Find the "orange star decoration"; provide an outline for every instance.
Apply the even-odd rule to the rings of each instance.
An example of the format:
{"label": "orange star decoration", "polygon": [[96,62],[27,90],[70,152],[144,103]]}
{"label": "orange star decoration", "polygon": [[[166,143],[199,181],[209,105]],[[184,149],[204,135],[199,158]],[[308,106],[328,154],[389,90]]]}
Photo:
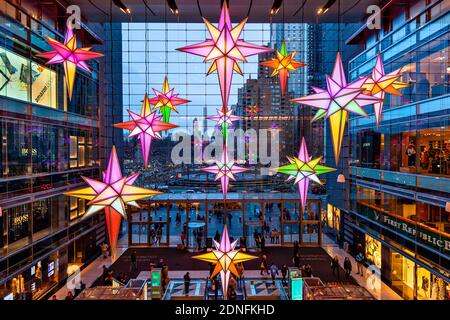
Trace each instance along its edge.
{"label": "orange star decoration", "polygon": [[226,224],[223,231],[220,243],[214,240],[213,241],[216,249],[204,254],[192,257],[193,258],[211,263],[215,263],[215,267],[211,275],[213,277],[220,273],[222,283],[224,300],[227,298],[227,291],[229,283],[230,274],[232,274],[239,278],[239,274],[236,268],[236,263],[240,263],[257,258],[258,257],[239,252],[241,251],[235,249],[238,240],[234,240],[231,244]]}
{"label": "orange star decoration", "polygon": [[277,49],[276,56],[270,60],[262,62],[260,64],[267,67],[274,69],[273,73],[270,75],[273,77],[277,75],[279,76],[281,91],[281,95],[284,96],[287,83],[287,79],[288,79],[290,75],[290,71],[294,71],[298,68],[307,65],[303,63],[293,60],[297,52],[295,51],[289,54],[287,53],[286,45],[284,41],[282,41],[281,48],[279,52]]}
{"label": "orange star decoration", "polygon": [[380,52],[377,57],[376,64],[373,69],[371,77],[368,78],[362,87],[366,92],[363,93],[369,94],[375,97],[382,99],[382,101],[374,103],[374,106],[376,125],[378,127],[381,120],[384,102],[385,94],[387,93],[402,96],[401,92],[397,89],[402,89],[408,87],[410,84],[399,81],[399,79],[401,76],[401,69],[395,70],[390,73],[385,73],[384,67],[382,59]]}

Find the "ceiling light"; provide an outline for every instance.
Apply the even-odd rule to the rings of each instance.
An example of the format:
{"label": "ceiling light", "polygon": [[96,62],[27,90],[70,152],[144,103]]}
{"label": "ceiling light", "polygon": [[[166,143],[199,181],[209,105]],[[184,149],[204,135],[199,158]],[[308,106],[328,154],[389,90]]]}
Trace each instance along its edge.
{"label": "ceiling light", "polygon": [[131,10],[120,0],[113,0],[113,3],[124,13],[129,15],[131,14]]}
{"label": "ceiling light", "polygon": [[345,183],[346,179],[344,175],[345,174],[339,174],[337,178],[337,182],[340,183]]}
{"label": "ceiling light", "polygon": [[270,14],[272,15],[276,15],[278,12],[283,2],[283,0],[273,0],[272,8],[271,9]]}
{"label": "ceiling light", "polygon": [[317,14],[317,15],[321,15],[327,12],[330,8],[336,1],[337,0],[328,0],[328,2],[322,7],[318,9]]}
{"label": "ceiling light", "polygon": [[167,3],[171,11],[174,15],[178,15],[179,13],[179,11],[175,0],[167,0]]}

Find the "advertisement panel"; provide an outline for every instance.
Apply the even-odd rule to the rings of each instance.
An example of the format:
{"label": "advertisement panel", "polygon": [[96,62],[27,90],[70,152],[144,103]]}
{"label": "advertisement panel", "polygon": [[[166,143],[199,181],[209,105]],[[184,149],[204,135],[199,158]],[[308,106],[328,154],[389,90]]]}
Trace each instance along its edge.
{"label": "advertisement panel", "polygon": [[57,108],[57,79],[56,72],[4,48],[0,47],[0,95],[9,97],[24,101],[38,104],[53,108]]}

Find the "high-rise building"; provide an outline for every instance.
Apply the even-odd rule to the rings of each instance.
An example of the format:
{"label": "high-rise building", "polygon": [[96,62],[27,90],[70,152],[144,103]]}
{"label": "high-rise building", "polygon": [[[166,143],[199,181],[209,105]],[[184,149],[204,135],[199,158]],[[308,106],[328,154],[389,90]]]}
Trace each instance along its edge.
{"label": "high-rise building", "polygon": [[[112,140],[112,129],[107,129],[114,120],[113,115],[122,113],[121,99],[112,99],[112,86],[106,91],[106,83],[111,84],[110,76],[117,77],[117,72],[110,73],[111,58],[117,62],[120,56],[88,61],[93,73],[77,70],[72,100],[67,97],[63,68],[61,64],[49,65],[36,54],[52,50],[47,41],[47,35],[63,42],[67,16],[66,9],[57,2],[15,1],[0,1],[0,128],[1,145],[0,162],[0,299],[17,298],[24,294],[35,299],[44,298],[73,272],[91,261],[99,254],[99,244],[105,241],[104,215],[96,215],[83,219],[86,209],[85,201],[67,197],[61,194],[84,185],[81,176],[99,178],[108,158],[110,149],[114,142],[120,150],[120,140]],[[86,47],[93,47],[93,51],[104,52],[108,48],[101,39],[107,39],[107,28],[100,24],[92,24],[83,19],[80,30],[75,30],[79,43]],[[122,88],[120,75],[116,86]]]}
{"label": "high-rise building", "polygon": [[352,117],[349,122],[349,130],[343,150],[342,171],[347,177],[346,184],[336,185],[336,192],[329,192],[329,204],[327,210],[328,224],[339,232],[341,244],[347,247],[351,253],[364,255],[366,264],[371,265],[376,274],[380,274],[382,280],[404,298],[425,300],[430,299],[446,300],[450,298],[450,137],[449,81],[450,63],[449,38],[450,7],[448,1],[418,1],[392,2],[382,9],[382,29],[369,29],[365,24],[347,40],[347,44],[356,44],[362,50],[349,61],[349,73],[351,81],[370,73],[380,52],[386,73],[401,68],[401,81],[409,83],[409,87],[402,90],[402,96],[387,94],[381,124],[377,127],[372,109],[368,110],[370,118]]}

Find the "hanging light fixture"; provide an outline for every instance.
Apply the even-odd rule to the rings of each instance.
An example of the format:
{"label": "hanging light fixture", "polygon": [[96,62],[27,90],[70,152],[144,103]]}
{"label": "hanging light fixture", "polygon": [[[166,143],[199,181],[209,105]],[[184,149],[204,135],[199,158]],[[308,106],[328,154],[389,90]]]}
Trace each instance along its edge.
{"label": "hanging light fixture", "polygon": [[317,14],[317,15],[321,15],[327,12],[330,8],[336,1],[337,0],[329,0],[324,6],[318,9]]}
{"label": "hanging light fixture", "polygon": [[345,183],[346,181],[345,175],[341,173],[341,174],[338,175],[337,180],[338,183]]}
{"label": "hanging light fixture", "polygon": [[169,7],[171,11],[174,15],[178,15],[179,13],[178,7],[175,0],[167,0],[167,4]]}
{"label": "hanging light fixture", "polygon": [[113,3],[124,13],[129,15],[131,14],[131,10],[120,0],[113,0]]}
{"label": "hanging light fixture", "polygon": [[283,0],[274,0],[272,6],[270,13],[272,15],[276,15],[278,12],[283,2]]}

